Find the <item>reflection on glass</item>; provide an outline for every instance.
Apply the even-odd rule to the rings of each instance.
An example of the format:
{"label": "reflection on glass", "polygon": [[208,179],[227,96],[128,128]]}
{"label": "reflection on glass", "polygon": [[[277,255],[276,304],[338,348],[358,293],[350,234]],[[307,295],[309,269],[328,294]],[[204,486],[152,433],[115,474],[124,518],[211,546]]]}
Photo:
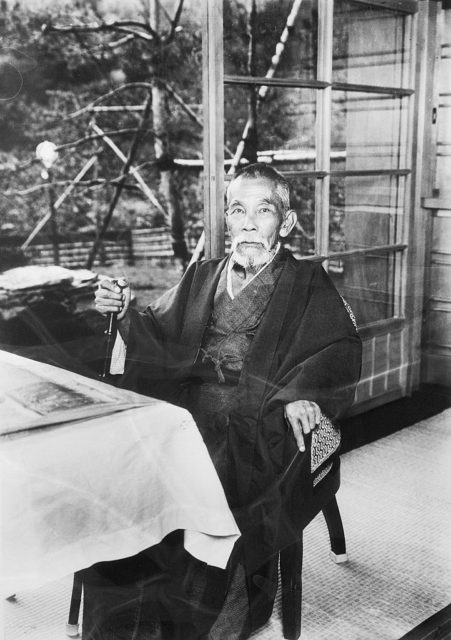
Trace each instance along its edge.
{"label": "reflection on glass", "polygon": [[405,177],[384,175],[382,176],[350,176],[332,179],[330,195],[329,234],[329,252],[335,252],[393,244],[400,241],[401,233],[401,224],[403,212]]}
{"label": "reflection on glass", "polygon": [[[279,162],[303,164],[303,168],[314,169],[315,157],[315,133],[316,99],[314,90],[289,88],[271,88],[268,98],[258,111],[258,121],[253,136],[247,141],[244,157],[250,161],[259,160],[272,160]],[[251,95],[255,88],[239,86],[225,86],[225,144],[233,153],[241,140],[249,118],[252,117]]]}
{"label": "reflection on glass", "polygon": [[357,322],[360,326],[366,324],[395,316],[395,268],[398,257],[395,253],[388,252],[380,254],[374,254],[370,253],[362,255],[345,256],[338,260],[331,260],[329,266],[329,274],[332,278],[340,293],[350,305],[356,317]]}
{"label": "reflection on glass", "polygon": [[298,221],[295,228],[291,233],[284,244],[292,251],[297,258],[305,256],[314,255],[315,251],[315,180],[306,178],[290,176],[288,179],[291,187],[291,198],[290,202],[291,206],[297,213]]}
{"label": "reflection on glass", "polygon": [[409,84],[409,65],[411,54],[411,18],[386,8],[370,6],[356,2],[337,0],[335,3],[334,16],[333,63],[333,81],[340,82],[407,88]]}
{"label": "reflection on glass", "polygon": [[364,249],[369,249],[368,253],[348,256],[333,256],[329,262],[329,270],[341,292],[353,308],[359,323],[363,324],[394,316],[395,302],[393,288],[396,254],[390,252],[376,253],[371,251],[371,247],[378,247],[398,243],[401,239],[405,178],[397,176],[384,175],[382,176],[350,176],[331,179],[329,221],[329,252],[333,253]]}
{"label": "reflection on glass", "polygon": [[332,160],[339,159],[344,160],[344,165],[336,168],[350,170],[361,170],[402,169],[406,167],[408,98],[396,98],[381,94],[366,94],[358,92],[343,92],[337,91],[333,93],[332,108],[332,129],[331,136]]}
{"label": "reflection on glass", "polygon": [[[276,77],[295,77],[303,79],[314,79],[316,75],[317,43],[317,0],[304,0],[298,3],[291,0],[257,0],[255,13],[251,14],[251,2],[244,3],[240,0],[224,0],[224,66],[226,74],[265,76],[273,64]],[[284,32],[289,18],[291,26],[283,48],[279,44],[281,40],[285,41]],[[252,60],[249,59],[250,34],[253,34],[253,51]]]}

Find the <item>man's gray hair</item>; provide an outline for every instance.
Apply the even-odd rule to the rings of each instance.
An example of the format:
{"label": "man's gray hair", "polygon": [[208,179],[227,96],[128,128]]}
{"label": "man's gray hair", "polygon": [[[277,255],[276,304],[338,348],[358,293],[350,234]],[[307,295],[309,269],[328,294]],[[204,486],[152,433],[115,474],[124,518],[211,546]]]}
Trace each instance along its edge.
{"label": "man's gray hair", "polygon": [[246,166],[237,173],[232,179],[227,190],[227,195],[233,181],[240,177],[252,179],[266,179],[273,182],[275,192],[281,201],[282,213],[284,217],[290,208],[290,185],[284,176],[277,170],[271,166],[264,163],[255,163]]}

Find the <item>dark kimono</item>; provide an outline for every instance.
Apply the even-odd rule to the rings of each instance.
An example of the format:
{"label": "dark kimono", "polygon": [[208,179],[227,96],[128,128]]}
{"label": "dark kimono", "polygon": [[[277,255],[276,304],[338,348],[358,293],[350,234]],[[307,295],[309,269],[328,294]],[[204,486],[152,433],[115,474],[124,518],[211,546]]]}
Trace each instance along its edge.
{"label": "dark kimono", "polygon": [[[279,550],[298,539],[302,506],[314,489],[308,437],[306,453],[299,452],[290,426],[285,423],[283,405],[296,400],[311,400],[316,402],[325,416],[334,422],[351,406],[360,371],[361,343],[342,299],[321,265],[313,262],[295,260],[289,252],[282,250],[279,256],[280,272],[264,313],[253,334],[239,376],[233,382],[233,403],[228,405],[228,412],[209,412],[207,420],[196,398],[196,390],[202,382],[199,364],[206,333],[211,320],[215,292],[228,259],[212,260],[195,264],[189,268],[178,286],[141,314],[133,312],[127,351],[127,364],[122,384],[135,390],[182,405],[192,411],[223,484],[228,501],[242,534],[230,559],[229,576],[240,565],[250,589],[259,581],[248,579],[257,575],[268,562],[276,560]],[[253,619],[248,624],[247,632],[263,623],[271,612],[275,589],[263,588],[254,600],[262,605],[254,608]]]}

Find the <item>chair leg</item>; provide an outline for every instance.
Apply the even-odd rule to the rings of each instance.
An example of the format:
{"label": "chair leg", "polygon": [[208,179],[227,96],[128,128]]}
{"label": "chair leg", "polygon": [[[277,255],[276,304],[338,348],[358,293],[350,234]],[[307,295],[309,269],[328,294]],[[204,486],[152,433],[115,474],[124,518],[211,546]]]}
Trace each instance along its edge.
{"label": "chair leg", "polygon": [[284,549],[280,553],[280,567],[282,594],[282,613],[283,635],[286,640],[296,640],[300,637],[301,631],[302,595],[302,573],[303,551],[303,542],[301,537],[300,541]]}
{"label": "chair leg", "polygon": [[79,615],[83,585],[82,576],[82,571],[74,573],[73,585],[70,605],[68,621],[66,625],[66,635],[72,638],[79,636]]}
{"label": "chair leg", "polygon": [[347,561],[346,545],[344,531],[341,517],[336,498],[334,495],[333,497],[323,509],[323,514],[328,528],[331,546],[330,556],[333,561],[337,563],[343,563]]}

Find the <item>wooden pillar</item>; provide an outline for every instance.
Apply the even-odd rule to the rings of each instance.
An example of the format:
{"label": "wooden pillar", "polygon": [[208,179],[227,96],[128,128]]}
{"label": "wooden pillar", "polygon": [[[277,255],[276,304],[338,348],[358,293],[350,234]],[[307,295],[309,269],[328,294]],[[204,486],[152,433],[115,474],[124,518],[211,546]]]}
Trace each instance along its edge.
{"label": "wooden pillar", "polygon": [[[329,222],[330,158],[332,89],[330,85],[332,78],[333,11],[333,3],[328,0],[318,0],[318,56],[317,61],[318,75],[317,79],[329,83],[327,87],[317,90],[316,125],[316,144],[317,154],[315,167],[317,171],[326,171],[326,176],[316,180],[315,197],[315,253],[321,255],[327,255],[329,251]],[[323,265],[327,268],[327,262]]]}
{"label": "wooden pillar", "polygon": [[416,99],[413,124],[412,171],[414,178],[411,183],[410,199],[412,210],[407,231],[409,247],[406,269],[407,275],[405,313],[408,325],[405,347],[407,360],[413,364],[408,371],[406,386],[408,393],[418,387],[420,379],[421,345],[423,318],[425,267],[426,263],[426,237],[427,215],[421,204],[421,197],[430,197],[433,193],[434,179],[429,166],[433,154],[431,126],[434,120],[432,97],[433,93],[434,69],[437,51],[436,45],[437,29],[437,15],[440,9],[439,3],[426,0],[418,0],[418,30],[416,72]]}
{"label": "wooden pillar", "polygon": [[56,216],[55,198],[55,194],[53,184],[53,176],[50,168],[47,172],[48,176],[47,180],[48,182],[48,193],[50,213],[50,226],[52,242],[53,254],[53,261],[55,265],[60,265],[59,245],[58,230]]}
{"label": "wooden pillar", "polygon": [[223,74],[223,31],[222,0],[204,0],[203,5],[203,97],[204,143],[203,147],[204,163],[203,181],[204,191],[204,208],[205,258],[219,257],[224,254],[224,101]]}

